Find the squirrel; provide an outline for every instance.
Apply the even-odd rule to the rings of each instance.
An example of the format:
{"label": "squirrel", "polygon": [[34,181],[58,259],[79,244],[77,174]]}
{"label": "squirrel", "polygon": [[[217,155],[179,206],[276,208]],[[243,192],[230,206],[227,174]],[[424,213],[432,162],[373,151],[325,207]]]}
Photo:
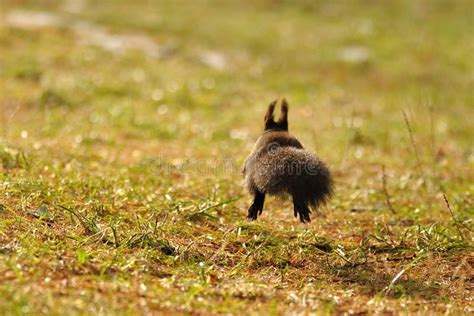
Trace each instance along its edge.
{"label": "squirrel", "polygon": [[256,142],[250,154],[245,161],[242,171],[246,190],[254,197],[253,202],[248,210],[248,218],[255,221],[262,213],[266,194],[273,195],[281,195],[288,194],[292,196],[295,217],[299,216],[301,223],[310,222],[310,208],[316,211],[319,206],[326,203],[333,194],[333,182],[331,174],[325,163],[303,147],[299,140],[288,132],[288,103],[284,98],[281,103],[281,114],[279,119],[275,122],[273,113],[278,100],[271,102],[264,119],[264,131]]}

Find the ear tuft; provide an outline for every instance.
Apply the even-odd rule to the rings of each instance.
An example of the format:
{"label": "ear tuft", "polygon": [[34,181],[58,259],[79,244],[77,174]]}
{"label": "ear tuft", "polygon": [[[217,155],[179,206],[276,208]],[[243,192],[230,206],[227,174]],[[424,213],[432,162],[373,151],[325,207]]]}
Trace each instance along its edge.
{"label": "ear tuft", "polygon": [[278,100],[274,100],[273,103],[272,101],[268,107],[268,109],[264,119],[265,125],[265,130],[273,128],[276,124],[274,120],[274,118],[273,114],[277,101]]}
{"label": "ear tuft", "polygon": [[287,115],[289,106],[287,100],[284,98],[283,97],[281,105],[281,109],[282,113],[286,113]]}
{"label": "ear tuft", "polygon": [[281,114],[279,119],[277,123],[280,128],[287,131],[288,129],[288,111],[289,107],[288,103],[285,98],[283,98],[281,104]]}

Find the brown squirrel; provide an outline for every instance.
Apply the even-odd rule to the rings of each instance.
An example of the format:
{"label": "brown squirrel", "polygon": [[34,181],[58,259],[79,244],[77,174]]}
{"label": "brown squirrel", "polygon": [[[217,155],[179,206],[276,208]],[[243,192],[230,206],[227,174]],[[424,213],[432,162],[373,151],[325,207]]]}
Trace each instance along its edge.
{"label": "brown squirrel", "polygon": [[318,206],[326,203],[333,193],[333,181],[329,170],[325,163],[304,148],[298,139],[288,133],[288,102],[283,98],[281,106],[281,115],[278,121],[274,120],[273,113],[278,100],[273,101],[269,106],[264,119],[265,125],[263,134],[257,140],[250,154],[245,161],[243,171],[245,186],[248,192],[254,196],[254,200],[248,211],[248,219],[255,220],[263,211],[265,194],[274,195],[291,194],[293,201],[295,218],[299,214],[301,222],[310,222],[310,207],[316,211]]}

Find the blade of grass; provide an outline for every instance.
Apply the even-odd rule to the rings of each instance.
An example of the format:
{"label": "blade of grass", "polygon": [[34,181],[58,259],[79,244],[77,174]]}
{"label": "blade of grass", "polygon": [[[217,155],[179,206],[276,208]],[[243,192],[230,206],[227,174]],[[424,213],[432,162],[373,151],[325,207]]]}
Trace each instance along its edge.
{"label": "blade of grass", "polygon": [[449,202],[445,194],[443,194],[443,198],[446,205],[452,218],[455,225],[458,231],[460,237],[464,242],[465,238],[461,230],[457,220],[456,219],[452,210]]}
{"label": "blade of grass", "polygon": [[421,253],[421,254],[407,264],[392,280],[389,285],[382,290],[383,293],[388,294],[389,294],[396,282],[410,269],[418,263],[421,259],[425,258],[427,254],[425,253]]}

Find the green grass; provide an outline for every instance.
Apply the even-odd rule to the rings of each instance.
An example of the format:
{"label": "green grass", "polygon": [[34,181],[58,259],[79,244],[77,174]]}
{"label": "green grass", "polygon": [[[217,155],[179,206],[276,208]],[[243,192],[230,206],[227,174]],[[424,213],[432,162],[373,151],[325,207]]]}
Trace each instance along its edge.
{"label": "green grass", "polygon": [[[293,313],[340,314],[410,313],[459,315],[472,313],[473,219],[474,215],[473,88],[473,4],[469,1],[251,1],[5,1],[0,6],[0,314],[119,314],[178,313],[289,314]],[[269,198],[262,217],[252,223],[244,218],[251,199],[243,190],[240,168],[262,128],[264,113],[269,102],[284,95],[290,102],[290,131],[330,165],[336,180],[336,195],[311,224],[301,224],[293,216],[290,201]],[[48,13],[45,26],[25,27],[25,21],[35,22],[32,12]]]}

